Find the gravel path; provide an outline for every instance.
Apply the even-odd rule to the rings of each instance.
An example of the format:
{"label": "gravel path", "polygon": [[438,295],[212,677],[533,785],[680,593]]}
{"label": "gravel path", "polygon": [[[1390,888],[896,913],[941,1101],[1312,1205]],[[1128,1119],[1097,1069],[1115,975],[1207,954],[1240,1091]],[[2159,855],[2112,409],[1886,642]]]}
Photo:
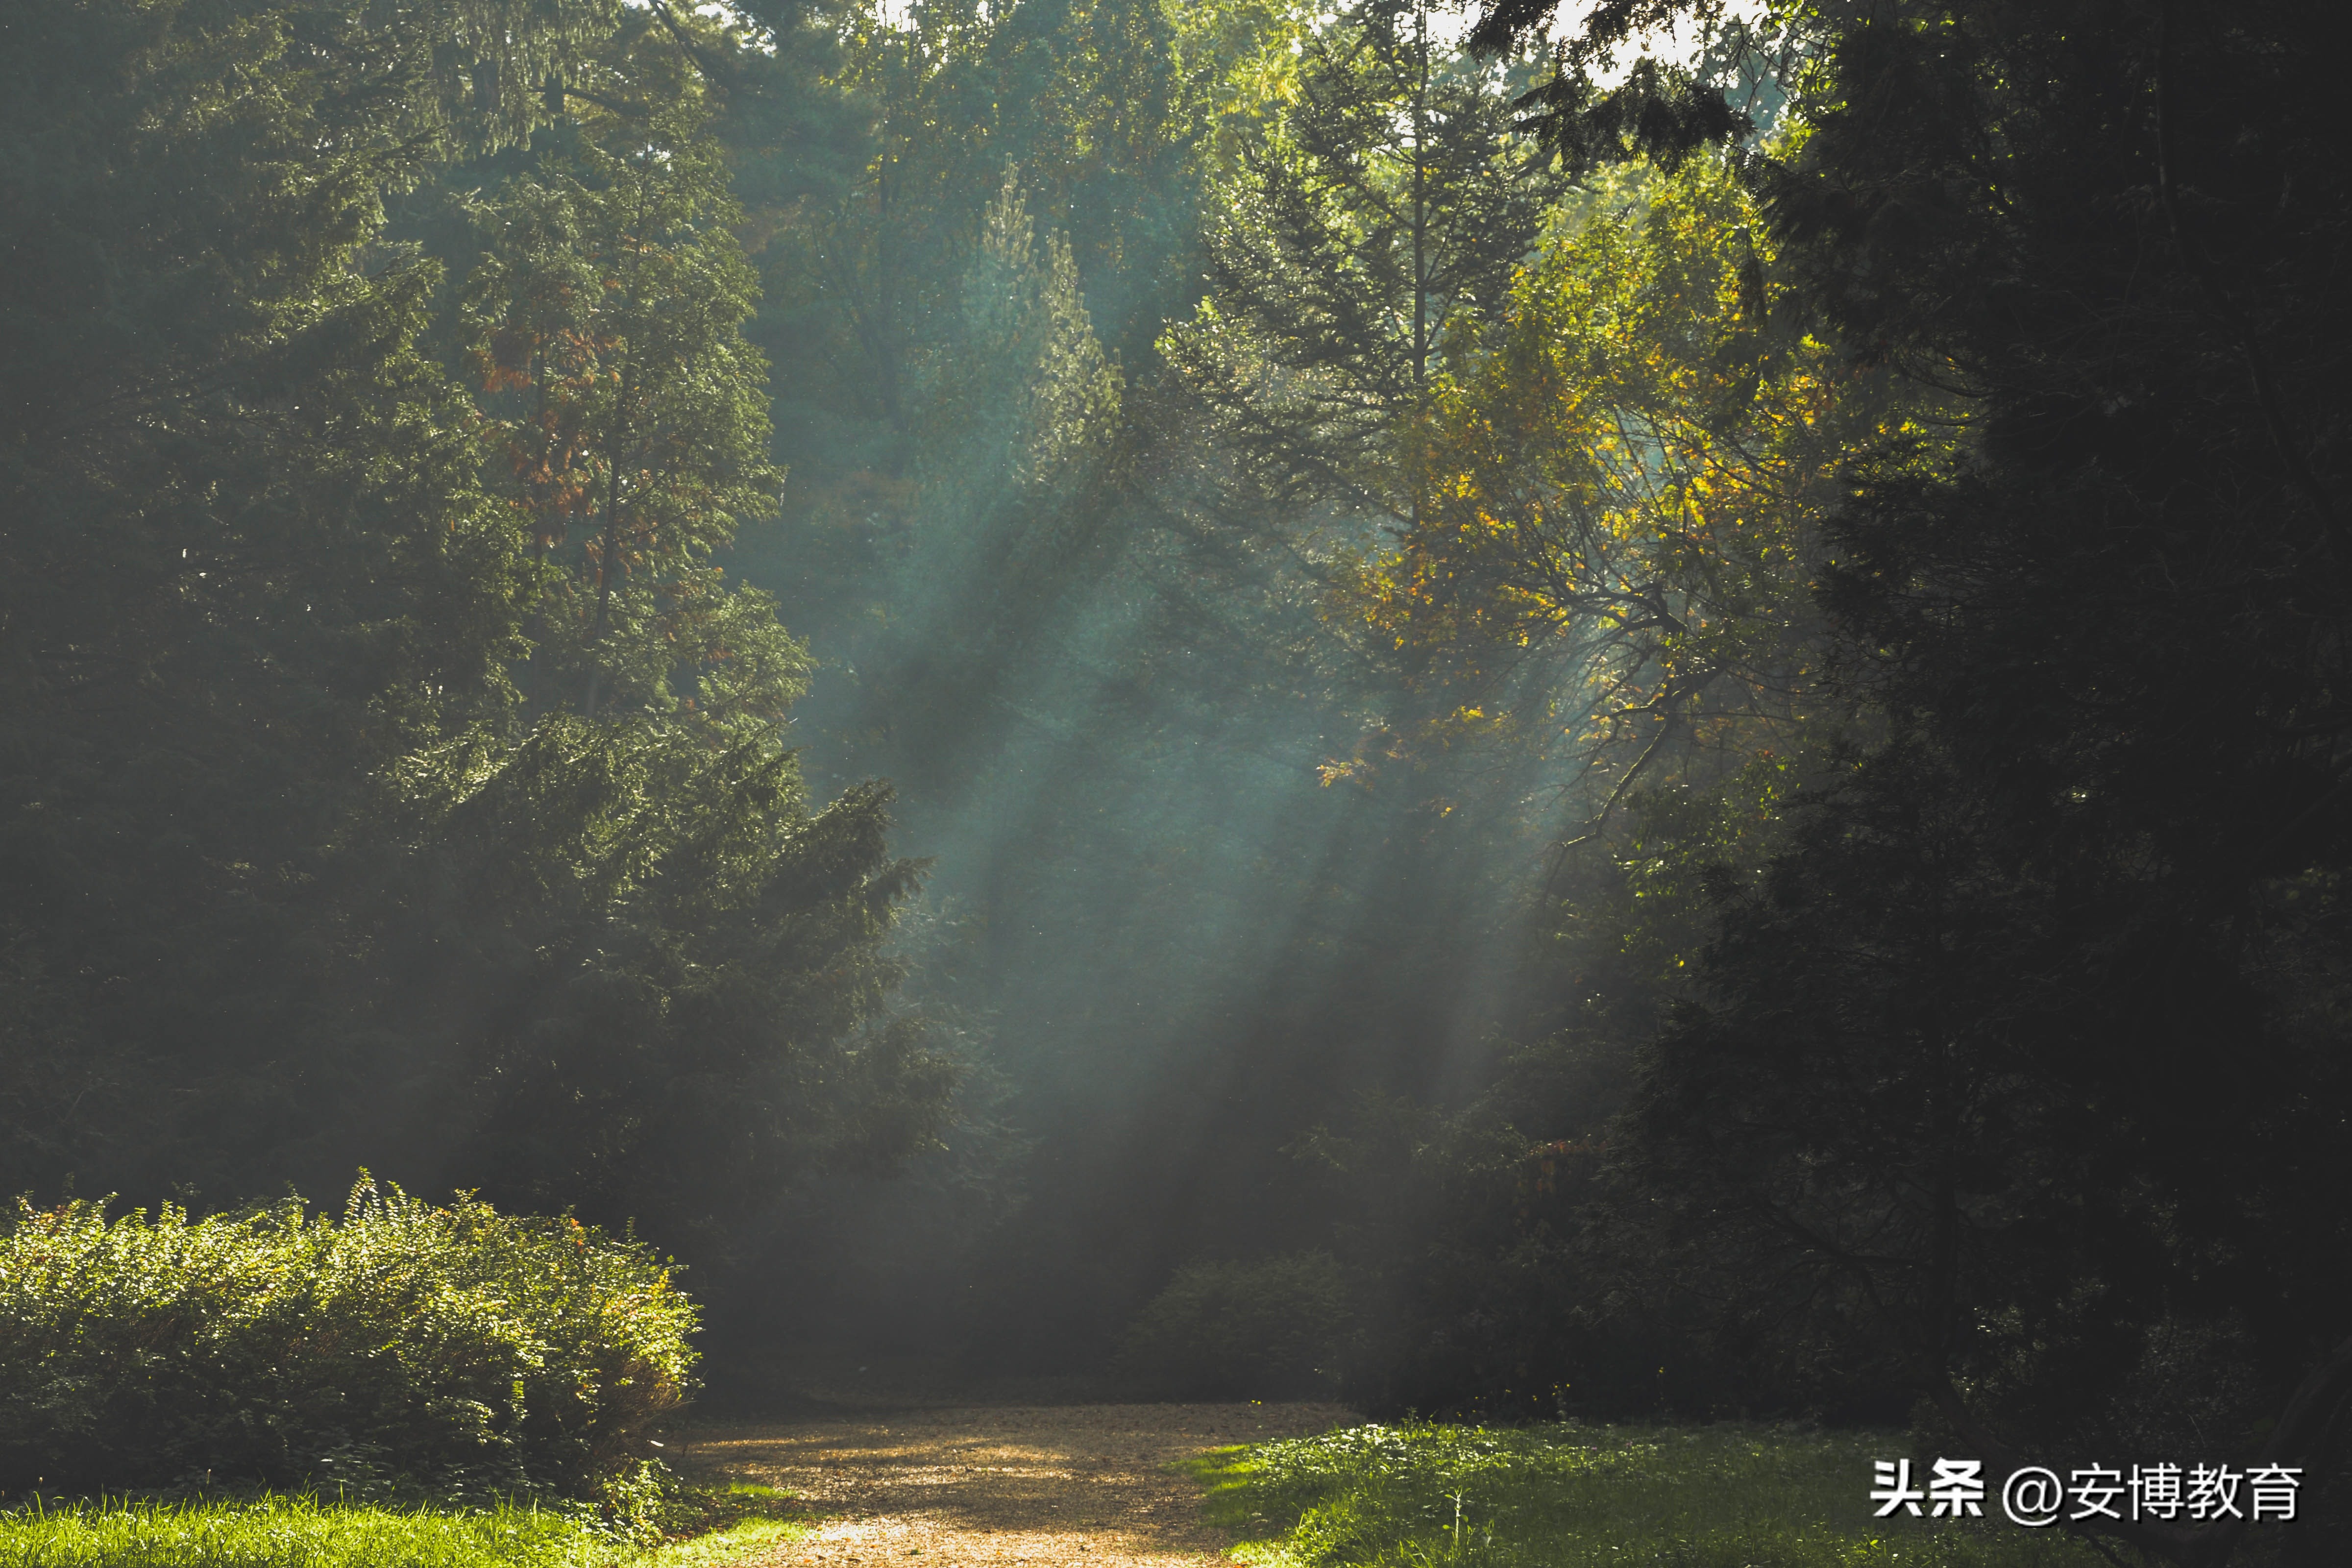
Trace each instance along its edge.
{"label": "gravel path", "polygon": [[1083,1564],[1089,1568],[1162,1568],[1225,1561],[1226,1537],[1202,1522],[1197,1483],[1169,1468],[1175,1461],[1218,1447],[1326,1430],[1355,1419],[1345,1408],[1332,1405],[1118,1405],[919,1409],[700,1429],[686,1447],[688,1462],[793,1490],[829,1515],[810,1536],[747,1563],[740,1568],[971,1568],[980,1564]]}

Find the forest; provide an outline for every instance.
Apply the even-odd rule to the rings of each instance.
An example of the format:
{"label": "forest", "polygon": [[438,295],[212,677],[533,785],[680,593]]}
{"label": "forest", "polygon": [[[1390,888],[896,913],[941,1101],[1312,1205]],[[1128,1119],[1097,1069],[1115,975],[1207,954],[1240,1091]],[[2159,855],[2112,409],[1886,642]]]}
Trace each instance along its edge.
{"label": "forest", "polygon": [[[1372,1417],[1475,1424],[1759,1423],[1900,1433],[1988,1468],[2211,1459],[2300,1477],[2293,1524],[2181,1511],[2065,1521],[2081,1563],[2321,1565],[2352,1543],[2352,463],[2345,444],[2352,134],[2314,0],[0,0],[0,1497],[241,1477],[291,1489],[346,1467],[616,1507],[674,1411],[760,1412],[812,1363],[1079,1383],[1138,1400],[1331,1399]],[[294,1275],[339,1281],[282,1311],[244,1307]],[[156,1347],[231,1317],[215,1354]]]}

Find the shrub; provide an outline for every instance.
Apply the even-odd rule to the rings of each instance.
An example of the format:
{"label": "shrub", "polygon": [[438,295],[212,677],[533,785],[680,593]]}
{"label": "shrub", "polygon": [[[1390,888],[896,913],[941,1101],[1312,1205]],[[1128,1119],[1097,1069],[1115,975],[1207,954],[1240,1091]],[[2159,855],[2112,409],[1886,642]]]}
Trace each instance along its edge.
{"label": "shrub", "polygon": [[1189,1397],[1273,1397],[1331,1392],[1338,1384],[1336,1363],[1347,1336],[1350,1317],[1346,1285],[1338,1263],[1318,1250],[1252,1263],[1195,1262],[1181,1269],[1168,1287],[1145,1308],[1125,1334],[1117,1366],[1120,1375],[1154,1394]]}
{"label": "shrub", "polygon": [[39,1212],[22,1202],[0,1242],[0,1490],[173,1487],[200,1483],[376,1482],[399,1474],[443,1488],[544,1490],[589,1497],[637,1458],[650,1423],[680,1403],[688,1386],[696,1310],[646,1247],[565,1219],[506,1215],[467,1196],[438,1207],[362,1178],[338,1223],[307,1214],[299,1199],[254,1212],[194,1220],[174,1206],[108,1219],[103,1203],[78,1202]]}

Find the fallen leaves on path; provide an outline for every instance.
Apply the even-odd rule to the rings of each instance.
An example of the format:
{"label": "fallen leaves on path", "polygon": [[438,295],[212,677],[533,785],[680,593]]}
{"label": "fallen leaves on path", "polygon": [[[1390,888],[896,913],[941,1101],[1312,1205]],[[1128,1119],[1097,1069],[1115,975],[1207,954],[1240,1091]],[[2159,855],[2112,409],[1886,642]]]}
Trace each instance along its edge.
{"label": "fallen leaves on path", "polygon": [[1225,1562],[1228,1539],[1202,1521],[1198,1483],[1170,1467],[1180,1459],[1235,1444],[1323,1431],[1354,1419],[1343,1406],[1282,1403],[1278,1405],[1138,1405],[921,1409],[701,1430],[687,1448],[688,1462],[793,1491],[828,1516],[804,1539],[772,1549],[741,1568],[975,1568],[981,1564],[1082,1565],[1086,1568],[1164,1568]]}

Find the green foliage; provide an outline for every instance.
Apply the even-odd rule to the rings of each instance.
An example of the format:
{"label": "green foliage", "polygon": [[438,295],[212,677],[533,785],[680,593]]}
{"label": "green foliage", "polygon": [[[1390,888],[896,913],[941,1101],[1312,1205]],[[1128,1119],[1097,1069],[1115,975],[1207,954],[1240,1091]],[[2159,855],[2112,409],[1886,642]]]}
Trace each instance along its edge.
{"label": "green foliage", "polygon": [[1328,1392],[1336,1387],[1353,1316],[1345,1278],[1329,1254],[1310,1252],[1247,1263],[1197,1262],[1185,1266],[1129,1327],[1116,1364],[1118,1374],[1160,1394],[1180,1397],[1279,1397]]}
{"label": "green foliage", "polygon": [[336,1505],[308,1495],[230,1502],[195,1500],[126,1504],[27,1505],[0,1513],[0,1563],[9,1568],[606,1568],[632,1559],[635,1552],[576,1514],[509,1504],[478,1512],[447,1513],[421,1509]]}
{"label": "green foliage", "polygon": [[1165,6],[1171,28],[1171,61],[1181,88],[1181,102],[1192,123],[1188,139],[1211,179],[1231,179],[1244,151],[1275,129],[1275,121],[1299,92],[1300,58],[1316,27],[1313,10],[1296,0],[1169,0]]}
{"label": "green foliage", "polygon": [[1182,110],[1171,100],[1171,30],[1151,0],[1051,0],[1014,14],[960,1],[916,5],[886,19],[883,7],[859,4],[840,18],[839,53],[823,79],[856,130],[840,140],[848,167],[798,206],[754,213],[768,302],[757,332],[795,373],[777,387],[782,447],[794,461],[796,491],[786,507],[825,531],[868,521],[920,445],[917,432],[938,384],[972,378],[957,362],[965,344],[968,280],[1007,169],[1021,169],[1029,214],[1065,236],[1089,291],[1110,303],[1107,337],[1133,354],[1153,336],[1174,259],[1190,241]]}
{"label": "green foliage", "polygon": [[1498,310],[1539,228],[1551,182],[1512,137],[1507,96],[1498,74],[1431,39],[1428,5],[1359,6],[1304,42],[1296,89],[1262,138],[1244,143],[1233,174],[1217,187],[1206,235],[1209,295],[1191,320],[1172,327],[1159,346],[1214,442],[1233,456],[1254,487],[1293,504],[1322,502],[1405,516],[1413,507],[1399,468],[1399,440],[1421,408],[1435,361],[1456,325]]}
{"label": "green foliage", "polygon": [[[1923,400],[1852,370],[1772,279],[1762,211],[1722,166],[1692,163],[1676,172],[1623,169],[1559,205],[1499,310],[1454,331],[1421,416],[1398,440],[1418,494],[1412,521],[1353,558],[1326,602],[1361,618],[1412,693],[1382,732],[1325,776],[1392,789],[1404,771],[1465,754],[1524,769],[1563,796],[1530,967],[1555,987],[1514,1024],[1480,1093],[1439,1110],[1370,1095],[1303,1143],[1342,1217],[1336,1245],[1386,1306],[1349,1390],[1372,1408],[1528,1409],[1529,1391],[1572,1384],[1579,1409],[1605,1414],[1656,1411],[1661,1396],[1737,1410],[1760,1392],[1730,1355],[1706,1358],[1687,1344],[1688,1317],[1652,1296],[1637,1316],[1613,1307],[1626,1279],[1587,1244],[1614,1115],[1628,1102],[1639,1052],[1689,989],[1726,892],[1751,885],[1788,834],[1787,805],[1838,734],[1871,726],[1863,702],[1823,679],[1831,634],[1811,595],[1825,520],[1843,500],[1842,454],[1885,433],[1919,439]],[[1661,1359],[1677,1369],[1669,1389],[1654,1375]]]}
{"label": "green foliage", "polygon": [[805,1527],[776,1518],[748,1519],[649,1549],[599,1523],[586,1510],[501,1502],[483,1509],[446,1510],[328,1502],[314,1494],[226,1500],[58,1503],[43,1500],[0,1512],[0,1568],[713,1568],[797,1538]]}
{"label": "green foliage", "polygon": [[503,489],[541,564],[531,608],[529,694],[541,707],[570,700],[592,717],[607,702],[624,710],[685,710],[723,729],[772,725],[804,688],[805,653],[774,624],[771,602],[749,589],[725,590],[709,558],[746,521],[772,514],[782,473],[767,464],[766,365],[739,331],[755,306],[759,288],[732,230],[740,222],[693,61],[650,34],[591,75],[587,112],[479,212],[488,247],[466,281],[464,322],[509,476]]}
{"label": "green foliage", "polygon": [[[2352,1404],[2344,1215],[2325,1199],[2352,1171],[2341,1017],[2352,955],[2336,889],[2347,853],[2345,812],[2343,454],[2326,435],[2341,402],[2341,140],[2314,51],[2333,15],[2290,0],[2213,16],[2168,5],[2152,16],[2099,6],[1788,6],[1774,18],[1805,44],[1790,79],[1790,136],[1731,161],[1769,222],[1772,275],[1838,367],[1935,391],[1949,431],[1846,430],[1808,575],[1829,634],[1825,665],[1869,717],[1851,749],[1815,753],[1755,862],[1703,875],[1711,935],[1617,1125],[1602,1226],[1646,1302],[1713,1298],[1712,1343],[1815,1394],[1850,1377],[1916,1393],[1955,1436],[1990,1458],[2210,1443],[2252,1461],[2308,1462],[2343,1506],[2343,1414]],[[1657,134],[1686,147],[1724,131],[1673,118],[1679,84],[1654,71],[1630,79],[1658,116],[1645,130],[1573,89],[1552,100],[1587,152]],[[2236,1549],[2230,1529],[2119,1521],[2109,1531],[2154,1560],[2218,1563]],[[1602,6],[1565,58],[1583,61],[1670,16],[1715,19],[1720,6],[1633,0]],[[2220,219],[2221,192],[2296,191],[2259,220]],[[2326,1522],[2287,1549],[2319,1561]]]}
{"label": "green foliage", "polygon": [[[402,762],[383,837],[401,848],[388,867],[383,939],[392,962],[436,968],[441,986],[387,1005],[409,1027],[455,1042],[462,1055],[438,1070],[463,1074],[477,1099],[468,1167],[541,1205],[581,1204],[636,1215],[669,1235],[715,1248],[725,1244],[725,1219],[819,1164],[872,1169],[926,1142],[959,1069],[927,1044],[921,1022],[888,1005],[902,968],[883,948],[918,868],[887,855],[887,787],[863,785],[815,815],[808,811],[794,760],[755,734],[719,750],[687,741],[649,717],[621,722],[550,717],[517,743],[469,733]],[[483,910],[499,912],[496,931],[459,942]],[[416,1094],[415,1077],[388,1077],[386,1093]],[[432,1074],[432,1063],[383,1063],[391,1072]]]}
{"label": "green foliage", "polygon": [[888,606],[844,634],[835,646],[857,667],[858,740],[877,731],[898,743],[848,748],[858,765],[936,784],[990,703],[1006,699],[1011,670],[1063,597],[1110,565],[1105,530],[1114,452],[1123,430],[1124,377],[1095,331],[1068,232],[1037,219],[1038,193],[1030,170],[1013,165],[992,174],[993,197],[978,215],[976,243],[958,258],[961,274],[930,322],[903,417],[914,451],[889,484],[831,500],[890,521],[894,560],[880,574]]}
{"label": "green foliage", "polygon": [[645,1542],[656,1542],[662,1538],[664,1519],[676,1506],[681,1491],[677,1477],[658,1459],[642,1459],[606,1476],[597,1488],[597,1499],[603,1514],[618,1533]]}
{"label": "green foliage", "polygon": [[332,926],[296,893],[366,788],[367,773],[405,746],[501,708],[518,556],[513,539],[478,500],[467,409],[415,347],[440,269],[412,251],[376,248],[384,192],[415,184],[452,146],[440,131],[448,66],[465,75],[459,34],[541,40],[548,6],[422,7],[413,27],[370,26],[362,5],[230,7],[91,3],[11,13],[1,123],[12,268],[0,292],[0,506],[10,742],[0,762],[0,851],[14,894],[0,930],[13,983],[0,1021],[0,1102],[9,1107],[0,1156],[11,1184],[131,1163],[119,1154],[172,1142],[171,1108],[201,1102],[199,1084],[251,1083],[258,1041],[305,1035],[303,989],[220,982],[255,961],[300,970]]}
{"label": "green foliage", "polygon": [[806,1507],[793,1494],[761,1483],[737,1481],[685,1481],[657,1460],[646,1460],[606,1482],[600,1494],[600,1515],[608,1526],[647,1545],[663,1545],[662,1563],[727,1563],[730,1553],[754,1544],[793,1538],[805,1530]]}
{"label": "green foliage", "polygon": [[689,1388],[696,1310],[646,1247],[568,1220],[512,1217],[467,1196],[436,1207],[362,1179],[339,1222],[307,1214],[298,1200],[243,1215],[193,1219],[174,1206],[106,1219],[101,1204],[79,1202],[44,1212],[22,1204],[0,1247],[0,1486],[13,1491],[288,1482],[368,1487],[402,1474],[446,1489],[545,1490],[584,1497],[624,1470],[657,1422],[680,1405]]}
{"label": "green foliage", "polygon": [[1213,1519],[1255,1543],[1240,1550],[1248,1559],[1312,1567],[1432,1568],[1457,1563],[1510,1568],[2085,1568],[2102,1561],[2088,1546],[2056,1532],[2021,1531],[2005,1521],[1874,1520],[1866,1499],[1874,1459],[1908,1452],[1905,1439],[1728,1425],[1700,1428],[1557,1426],[1509,1428],[1410,1424],[1359,1427],[1234,1450],[1200,1462]]}
{"label": "green foliage", "polygon": [[[1092,331],[1069,242],[1060,231],[1048,232],[1041,258],[1018,167],[1007,169],[1000,193],[983,215],[981,244],[964,284],[964,341],[951,368],[942,375],[929,436],[938,450],[971,458],[1004,451],[1013,455],[1010,481],[1036,489],[1083,480],[1083,460],[1098,453],[1115,430],[1122,380]],[[944,472],[925,475],[936,484],[950,483]]]}
{"label": "green foliage", "polygon": [[[1420,0],[1317,17],[1283,0],[1061,0],[698,11],[566,0],[66,0],[0,19],[0,1174],[10,1186],[246,1195],[371,1161],[740,1253],[797,1182],[938,1150],[960,1069],[898,1002],[890,940],[919,870],[889,855],[887,788],[812,797],[784,730],[826,658],[806,727],[829,777],[908,776],[927,840],[957,849],[961,1013],[1023,1039],[1024,1106],[1113,1129],[1059,1188],[1127,1237],[1170,1149],[1195,1145],[1247,1216],[1283,1144],[1319,1157],[1339,1262],[1187,1271],[1137,1330],[1169,1387],[1237,1367],[1302,1378],[1345,1333],[1367,1398],[1899,1409],[1923,1391],[1973,1444],[2093,1457],[2202,1434],[2326,1466],[2352,1392],[2345,1279],[2347,752],[2341,140],[2319,5],[1777,5],[1744,21],[1713,0],[1602,0],[1563,41],[1553,82],[1435,44]],[[1674,19],[1698,25],[1699,64],[1591,77]],[[1160,1094],[1146,1151],[1088,1106],[1108,1072]],[[1150,1237],[1114,1262],[1040,1226],[1038,1251],[1160,1279]],[[615,1470],[610,1504],[640,1523],[669,1505],[652,1471]],[[432,1431],[502,1433],[498,1400],[468,1394]],[[1354,1119],[1297,1139],[1345,1084],[1380,1086]],[[1552,7],[1500,0],[1481,36],[1503,46]],[[1517,97],[1583,188],[1533,158]],[[1339,1324],[1339,1271],[1387,1317]]]}
{"label": "green foliage", "polygon": [[815,811],[781,739],[810,663],[765,595],[722,582],[717,554],[775,502],[762,361],[740,331],[759,297],[706,100],[709,65],[743,43],[726,28],[617,7],[289,4],[253,8],[89,3],[12,18],[4,139],[14,266],[0,287],[7,637],[0,853],[15,897],[0,920],[0,1170],[12,1188],[194,1189],[211,1202],[339,1178],[356,1161],[704,1241],[827,1155],[882,1163],[919,1145],[954,1074],[884,1002],[898,971],[880,952],[915,872],[886,852],[887,790],[871,785]]}
{"label": "green foliage", "polygon": [[1436,708],[1424,745],[1480,738],[1551,756],[1594,798],[1584,840],[1622,837],[1610,815],[1635,789],[1680,783],[1710,794],[1767,748],[1801,753],[1853,721],[1853,697],[1823,688],[1826,629],[1811,599],[1824,520],[1843,496],[1837,474],[1847,452],[1866,442],[1927,447],[1925,399],[1851,372],[1832,346],[1803,329],[1801,308],[1768,280],[1772,251],[1752,237],[1764,215],[1720,166],[1692,164],[1675,174],[1631,169],[1564,207],[1490,318],[1464,324],[1433,379],[1426,414],[1402,445],[1414,496],[1412,525],[1361,559],[1349,597]]}

